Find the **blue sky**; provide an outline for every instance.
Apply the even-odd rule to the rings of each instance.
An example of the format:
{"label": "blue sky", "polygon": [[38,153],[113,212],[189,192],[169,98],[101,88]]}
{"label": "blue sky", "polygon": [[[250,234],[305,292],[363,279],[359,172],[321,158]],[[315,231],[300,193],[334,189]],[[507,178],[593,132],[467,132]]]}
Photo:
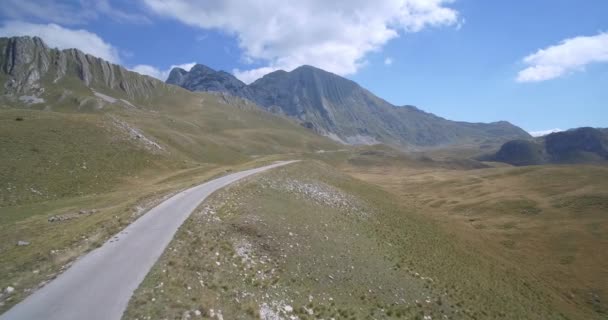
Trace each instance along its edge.
{"label": "blue sky", "polygon": [[498,1],[476,0],[384,0],[288,1],[280,0],[236,1],[139,0],[127,2],[110,0],[48,1],[6,0],[0,13],[0,35],[34,34],[42,36],[52,47],[76,47],[143,73],[163,78],[174,64],[187,66],[195,62],[231,72],[247,82],[276,69],[291,69],[302,64],[311,64],[352,79],[395,105],[410,104],[450,119],[479,122],[507,120],[529,131],[586,126],[608,127],[608,32],[608,0],[528,0]]}

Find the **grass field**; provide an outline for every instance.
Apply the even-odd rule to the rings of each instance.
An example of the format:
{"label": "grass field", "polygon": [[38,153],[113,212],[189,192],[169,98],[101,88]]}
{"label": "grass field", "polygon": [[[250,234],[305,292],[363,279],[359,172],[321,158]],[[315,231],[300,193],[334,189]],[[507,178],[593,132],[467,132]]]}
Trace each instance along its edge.
{"label": "grass field", "polygon": [[[284,154],[336,148],[335,143],[283,118],[265,112],[240,100],[227,101],[225,97],[191,93],[175,88],[175,92],[161,92],[154,98],[132,100],[127,108],[124,102],[109,103],[92,97],[92,91],[76,83],[66,98],[59,91],[47,90],[47,105],[0,105],[0,236],[0,286],[2,290],[10,286],[16,289],[11,295],[0,293],[0,313],[55,276],[78,256],[100,245],[110,236],[123,228],[164,196],[232,170],[261,165]],[[103,91],[108,95],[124,98],[119,92]],[[18,246],[19,241],[28,241],[30,245]]]}
{"label": "grass field", "polygon": [[[0,107],[0,267],[0,288],[15,287],[14,294],[0,296],[0,313],[64,270],[77,257],[98,246],[166,196],[219,175],[279,159],[305,159],[302,163],[260,175],[217,193],[188,220],[132,300],[125,318],[177,318],[221,312],[225,319],[256,318],[261,315],[305,318],[395,318],[532,319],[601,319],[607,317],[608,273],[607,248],[608,168],[600,166],[547,166],[516,168],[468,159],[485,151],[475,147],[405,154],[384,146],[344,147],[316,135],[288,120],[258,109],[239,99],[167,88],[157,96],[131,100],[132,107],[92,100],[89,88],[79,88],[64,100],[60,91],[50,105]],[[126,100],[119,92],[103,92]],[[30,245],[18,246],[18,241],[27,241]]]}
{"label": "grass field", "polygon": [[[176,192],[229,172],[260,166],[272,161],[271,157],[237,165],[229,166],[210,165],[176,171],[169,174],[149,174],[135,178],[124,179],[122,185],[116,186],[110,191],[106,192],[0,208],[0,285],[4,288],[11,286],[16,289],[14,294],[1,297],[0,312],[5,310],[51,279],[55,277],[72,263],[75,258],[99,246],[155,205]],[[17,241],[26,241],[30,244],[26,246],[18,246]],[[48,221],[53,217],[62,218],[53,222]]]}
{"label": "grass field", "polygon": [[125,319],[183,318],[200,314],[209,318],[220,313],[224,319],[253,319],[261,316],[288,318],[292,315],[302,319],[334,318],[339,319],[373,319],[384,318],[439,319],[443,317],[461,319],[567,319],[540,281],[521,277],[518,269],[487,258],[477,245],[468,243],[457,234],[446,232],[441,224],[429,218],[415,206],[376,186],[341,173],[333,167],[318,161],[306,161],[250,178],[217,193],[204,203],[182,227],[166,251],[131,300]]}
{"label": "grass field", "polygon": [[531,288],[535,288],[548,305],[572,319],[601,319],[608,316],[608,306],[606,302],[608,290],[608,260],[605,254],[608,250],[608,191],[608,168],[604,166],[543,166],[519,168],[508,167],[467,170],[420,169],[403,166],[364,166],[348,164],[343,168],[353,176],[380,186],[398,197],[402,201],[413,205],[428,218],[440,225],[444,231],[479,251],[489,265],[502,266],[526,283]]}
{"label": "grass field", "polygon": [[[256,110],[240,115],[247,120],[222,118],[224,130],[201,134],[218,121],[202,120],[187,111],[176,117],[153,113],[115,111],[114,115],[162,146],[164,150],[151,150],[145,141],[136,140],[116,126],[115,119],[103,114],[4,109],[0,113],[5,140],[0,145],[15,156],[2,158],[3,202],[0,212],[0,286],[17,288],[13,295],[1,297],[0,313],[64,270],[76,257],[95,248],[169,194],[230,171],[260,165],[276,159],[311,159],[248,179],[213,195],[184,225],[129,304],[125,319],[184,318],[186,314],[241,319],[272,317],[377,319],[392,318],[519,319],[605,319],[608,265],[604,253],[608,247],[606,221],[608,168],[597,166],[551,166],[516,168],[458,158],[451,150],[447,156],[405,154],[383,146],[344,148],[314,137],[302,136],[288,123],[268,128],[264,114]],[[241,120],[260,124],[256,129],[243,128]],[[49,222],[50,217],[61,217],[65,221]],[[26,246],[16,246],[19,240],[31,242]]]}

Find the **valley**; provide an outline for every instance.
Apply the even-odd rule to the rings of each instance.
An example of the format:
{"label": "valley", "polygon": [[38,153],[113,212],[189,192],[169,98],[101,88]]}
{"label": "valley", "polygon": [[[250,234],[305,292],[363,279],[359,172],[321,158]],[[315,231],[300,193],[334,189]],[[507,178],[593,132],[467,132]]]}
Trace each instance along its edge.
{"label": "valley", "polygon": [[73,49],[52,49],[37,37],[0,38],[0,252],[0,316],[42,288],[48,288],[72,267],[112,243],[113,236],[141,222],[151,209],[192,186],[281,161],[299,161],[245,178],[212,192],[192,213],[169,209],[163,214],[180,214],[184,220],[170,242],[130,297],[126,311],[113,314],[113,318],[140,319],[605,319],[608,314],[608,237],[608,178],[606,129],[581,128],[534,139],[522,129],[505,121],[483,124],[448,120],[411,106],[395,107],[350,80],[314,67],[303,66],[292,71],[276,71],[247,86],[228,73],[197,65],[190,71],[174,68],[167,83]]}

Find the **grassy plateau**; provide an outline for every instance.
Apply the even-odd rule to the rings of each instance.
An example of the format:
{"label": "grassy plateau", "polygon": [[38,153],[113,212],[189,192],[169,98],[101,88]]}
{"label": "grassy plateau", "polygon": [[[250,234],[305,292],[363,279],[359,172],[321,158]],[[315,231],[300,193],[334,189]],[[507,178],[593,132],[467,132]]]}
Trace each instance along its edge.
{"label": "grassy plateau", "polygon": [[470,160],[496,146],[456,148],[406,154],[383,146],[354,147],[339,145],[285,118],[266,112],[247,101],[229,96],[190,92],[155,82],[155,89],[133,96],[99,85],[95,91],[68,75],[56,84],[44,78],[44,102],[29,104],[6,95],[0,96],[0,310],[4,311],[61,273],[79,256],[94,249],[171,194],[226,173],[262,165],[278,159],[302,159],[297,163],[254,176],[215,193],[190,216],[131,300],[124,319],[396,319],[606,319],[608,315],[608,167],[588,165],[517,167]]}

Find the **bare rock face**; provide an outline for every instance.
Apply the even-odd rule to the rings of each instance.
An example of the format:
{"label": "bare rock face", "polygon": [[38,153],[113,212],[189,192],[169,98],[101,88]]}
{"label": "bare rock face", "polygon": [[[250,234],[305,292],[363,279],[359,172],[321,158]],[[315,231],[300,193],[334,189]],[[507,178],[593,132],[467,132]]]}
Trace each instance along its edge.
{"label": "bare rock face", "polygon": [[2,55],[2,70],[12,78],[5,83],[5,88],[12,91],[19,93],[31,92],[40,88],[38,83],[42,74],[48,72],[51,59],[49,55],[49,49],[40,38],[20,37],[16,38],[8,38]]}
{"label": "bare rock face", "polygon": [[85,86],[94,88],[101,87],[123,91],[132,99],[149,97],[153,90],[165,84],[161,81],[147,76],[143,76],[127,70],[123,67],[85,53],[76,49],[69,49],[61,50],[48,47],[41,38],[24,36],[25,37],[0,38],[0,65],[2,73],[8,78],[4,84],[5,93],[12,94],[27,94],[38,95],[44,92],[44,84],[47,80],[52,83],[56,83],[68,77],[75,77],[82,81]]}

